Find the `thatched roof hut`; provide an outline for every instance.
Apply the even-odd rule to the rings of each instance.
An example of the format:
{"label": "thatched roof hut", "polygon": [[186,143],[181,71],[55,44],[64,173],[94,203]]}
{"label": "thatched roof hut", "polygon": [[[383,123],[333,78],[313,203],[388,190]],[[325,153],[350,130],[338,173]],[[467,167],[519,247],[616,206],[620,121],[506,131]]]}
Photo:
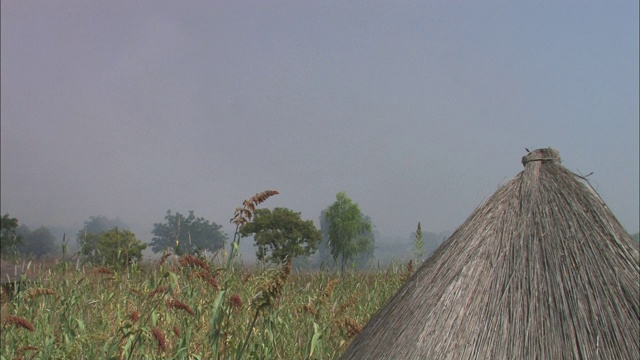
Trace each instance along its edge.
{"label": "thatched roof hut", "polygon": [[549,148],[534,151],[523,157],[524,171],[501,187],[458,228],[415,273],[383,309],[376,314],[343,354],[342,359],[635,359],[640,356],[640,263],[638,246],[591,187],[579,176],[561,166],[558,152]]}

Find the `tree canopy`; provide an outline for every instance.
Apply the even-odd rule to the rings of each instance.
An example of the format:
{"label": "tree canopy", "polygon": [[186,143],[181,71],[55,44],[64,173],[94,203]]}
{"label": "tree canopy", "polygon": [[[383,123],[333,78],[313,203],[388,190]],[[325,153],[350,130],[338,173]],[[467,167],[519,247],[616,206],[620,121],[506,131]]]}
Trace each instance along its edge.
{"label": "tree canopy", "polygon": [[147,244],[143,243],[135,237],[135,234],[128,230],[120,230],[117,228],[101,233],[98,237],[96,245],[96,251],[94,257],[94,261],[113,266],[127,266],[134,260],[140,261],[142,258],[142,251],[147,248]]}
{"label": "tree canopy", "polygon": [[98,234],[106,231],[111,230],[117,227],[120,229],[128,229],[128,227],[120,218],[112,219],[102,215],[98,215],[96,216],[91,216],[84,224],[84,228],[78,232],[78,237],[81,238],[85,231],[88,233]]}
{"label": "tree canopy", "polygon": [[354,202],[347,196],[345,192],[339,192],[336,196],[336,200],[323,214],[327,229],[326,228],[330,253],[335,263],[340,261],[343,272],[346,264],[351,261],[360,254],[367,253],[373,253],[373,239],[371,222],[369,218],[364,216],[361,211],[358,204]]}
{"label": "tree canopy", "polygon": [[3,256],[9,253],[8,249],[13,248],[20,243],[20,238],[17,233],[17,229],[19,225],[17,218],[11,218],[9,214],[7,213],[0,218],[0,250]]}
{"label": "tree canopy", "polygon": [[268,209],[255,209],[253,221],[248,223],[241,227],[240,232],[243,237],[254,236],[255,241],[258,248],[256,255],[259,260],[265,260],[275,262],[282,262],[288,257],[293,258],[297,256],[308,256],[316,252],[321,238],[321,234],[310,219],[306,221],[302,220],[299,212],[295,212],[286,208],[276,208],[272,211]]}
{"label": "tree canopy", "polygon": [[151,242],[151,248],[156,253],[162,252],[168,249],[175,249],[177,253],[194,253],[203,250],[215,251],[223,246],[227,236],[222,229],[222,226],[204,219],[205,218],[195,216],[193,211],[189,211],[189,215],[186,217],[178,212],[172,214],[171,210],[167,210],[164,223],[155,223],[152,232],[154,236]]}
{"label": "tree canopy", "polygon": [[84,227],[76,234],[81,253],[86,256],[90,256],[94,255],[97,248],[97,243],[102,233],[118,228],[120,230],[128,230],[128,226],[123,221],[118,218],[112,219],[102,215],[92,216],[84,223]]}

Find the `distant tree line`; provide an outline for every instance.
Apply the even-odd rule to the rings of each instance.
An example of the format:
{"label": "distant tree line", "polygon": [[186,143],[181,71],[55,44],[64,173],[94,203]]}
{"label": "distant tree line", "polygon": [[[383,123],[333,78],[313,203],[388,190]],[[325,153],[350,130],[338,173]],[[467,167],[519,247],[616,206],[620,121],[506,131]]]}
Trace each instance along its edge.
{"label": "distant tree line", "polygon": [[9,214],[5,214],[0,220],[0,250],[3,256],[13,251],[21,241],[21,240],[17,233],[18,224],[18,220],[15,218],[10,218]]}
{"label": "distant tree line", "polygon": [[[240,228],[240,236],[254,239],[257,259],[263,262],[279,263],[289,258],[301,265],[340,269],[368,267],[374,258],[376,233],[371,219],[361,211],[359,205],[348,197],[345,192],[338,192],[335,201],[321,212],[319,229],[309,220],[301,219],[301,213],[285,208],[265,209],[254,209],[252,219]],[[118,218],[114,219],[99,215],[90,217],[75,235],[77,250],[72,255],[81,260],[96,265],[125,266],[142,259],[142,253],[148,247],[155,253],[171,252],[177,254],[201,254],[205,251],[215,252],[227,246],[228,237],[219,224],[195,215],[194,210],[184,214],[168,210],[162,222],[154,223],[152,231],[153,238],[148,244],[139,240],[126,223]],[[3,257],[26,256],[35,258],[49,254],[59,255],[68,251],[67,238],[61,245],[48,228],[42,227],[32,230],[25,225],[19,224],[17,219],[5,214],[2,218],[1,249]]]}
{"label": "distant tree line", "polygon": [[193,211],[189,211],[189,213],[186,217],[178,212],[173,215],[170,209],[166,214],[164,223],[155,223],[152,232],[154,236],[151,242],[151,248],[156,253],[172,250],[179,254],[187,253],[192,254],[197,254],[205,250],[214,252],[223,247],[227,239],[227,236],[222,229],[222,226],[201,217],[196,217]]}
{"label": "distant tree line", "polygon": [[[376,246],[377,234],[370,218],[361,212],[358,204],[351,200],[343,191],[336,195],[336,201],[321,212],[319,229],[309,220],[303,220],[300,213],[286,208],[256,209],[251,220],[240,229],[241,236],[247,238],[252,237],[256,248],[256,256],[259,261],[277,263],[291,257],[298,266],[329,268],[344,270],[348,268],[362,269],[370,266],[375,254],[381,257],[411,258],[417,262],[430,254],[447,235],[427,232],[423,234],[420,226],[407,238],[402,237],[388,238]],[[90,217],[76,234],[77,251],[72,254],[68,253],[68,240],[65,234],[61,243],[48,227],[41,226],[33,230],[8,214],[1,216],[0,251],[3,258],[54,256],[67,255],[67,259],[73,255],[85,262],[97,265],[125,266],[142,259],[142,253],[148,246],[155,253],[172,252],[178,254],[201,254],[204,250],[214,252],[224,248],[228,241],[228,237],[219,224],[196,216],[192,210],[186,215],[168,210],[163,222],[155,223],[152,231],[153,237],[149,245],[139,240],[126,223],[118,218],[113,219],[100,215]],[[636,243],[640,243],[640,232],[632,235]]]}
{"label": "distant tree line", "polygon": [[1,219],[0,246],[0,250],[3,257],[8,257],[20,255],[34,257],[39,257],[48,254],[52,254],[56,253],[55,238],[47,228],[42,226],[32,231],[27,225],[19,225],[18,220],[9,216],[9,214],[5,214]]}

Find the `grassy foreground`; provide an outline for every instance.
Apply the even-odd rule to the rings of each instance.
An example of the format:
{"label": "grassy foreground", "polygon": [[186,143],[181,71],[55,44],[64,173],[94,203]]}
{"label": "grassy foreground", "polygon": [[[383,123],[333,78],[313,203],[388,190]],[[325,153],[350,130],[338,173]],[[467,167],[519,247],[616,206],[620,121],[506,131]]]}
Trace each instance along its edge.
{"label": "grassy foreground", "polygon": [[392,265],[385,269],[363,273],[351,272],[342,275],[331,272],[298,273],[291,270],[291,263],[268,269],[249,269],[244,267],[224,265],[225,261],[207,261],[191,256],[177,257],[173,255],[150,266],[117,271],[105,267],[76,269],[69,264],[59,264],[22,286],[12,299],[3,293],[0,340],[2,359],[151,359],[155,358],[186,359],[336,359],[372,315],[394,294],[411,271],[401,264]]}

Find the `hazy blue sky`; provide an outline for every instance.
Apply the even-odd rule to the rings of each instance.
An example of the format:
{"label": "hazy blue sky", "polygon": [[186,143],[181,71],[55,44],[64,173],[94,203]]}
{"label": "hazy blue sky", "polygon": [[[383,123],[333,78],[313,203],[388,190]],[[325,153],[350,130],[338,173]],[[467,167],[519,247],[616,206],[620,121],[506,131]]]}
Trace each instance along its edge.
{"label": "hazy blue sky", "polygon": [[345,191],[373,221],[382,235],[409,235],[420,220],[425,231],[454,231],[485,198],[522,170],[524,148],[555,147],[570,170],[586,174],[623,225],[632,233],[639,230],[639,1],[331,1],[1,1],[1,210],[27,224],[77,226],[93,215],[117,216],[134,227],[139,238],[150,240],[153,222],[162,222],[167,210],[195,213],[225,226],[242,200],[269,188],[282,193],[264,203],[266,207],[286,206],[317,222],[321,210],[332,204],[338,191]]}

